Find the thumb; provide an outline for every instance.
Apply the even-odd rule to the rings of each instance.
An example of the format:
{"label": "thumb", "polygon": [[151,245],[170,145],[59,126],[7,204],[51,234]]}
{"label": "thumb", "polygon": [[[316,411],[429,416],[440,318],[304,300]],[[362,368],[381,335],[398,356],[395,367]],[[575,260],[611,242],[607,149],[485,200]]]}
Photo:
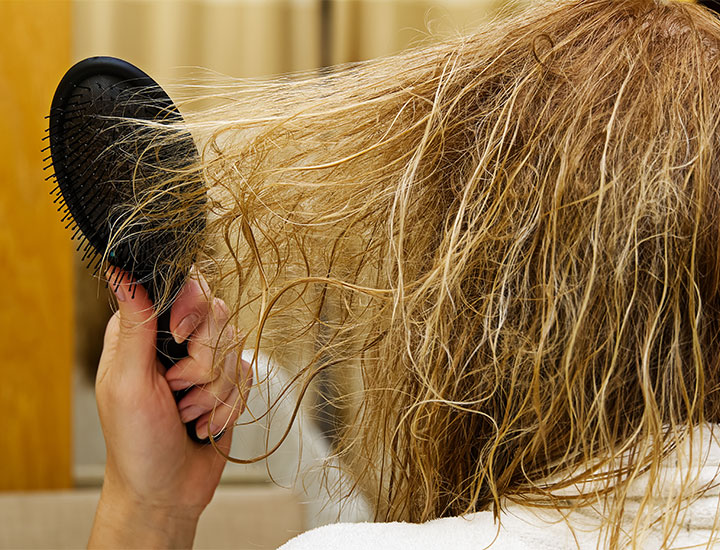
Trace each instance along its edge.
{"label": "thumb", "polygon": [[113,274],[108,278],[109,284],[116,296],[119,308],[107,326],[104,345],[106,351],[110,352],[110,363],[120,362],[124,370],[129,371],[133,369],[146,370],[150,367],[155,371],[156,349],[156,321],[152,302],[143,286],[139,285],[128,274],[115,269]]}

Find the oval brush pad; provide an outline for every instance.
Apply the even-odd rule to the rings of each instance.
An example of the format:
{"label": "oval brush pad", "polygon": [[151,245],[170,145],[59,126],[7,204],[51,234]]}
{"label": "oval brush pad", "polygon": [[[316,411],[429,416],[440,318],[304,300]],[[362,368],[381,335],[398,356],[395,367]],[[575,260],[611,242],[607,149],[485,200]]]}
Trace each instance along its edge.
{"label": "oval brush pad", "polygon": [[[79,239],[84,259],[96,276],[105,263],[129,273],[136,282],[143,285],[158,309],[158,358],[167,369],[187,355],[187,343],[176,344],[169,331],[170,306],[185,281],[190,265],[178,266],[179,259],[193,261],[201,245],[205,226],[205,189],[199,178],[192,175],[192,168],[199,156],[191,135],[176,128],[182,117],[170,98],[154,80],[135,66],[113,57],[94,57],[79,62],[68,71],[59,84],[51,105],[48,135],[51,164],[57,184],[53,192],[74,239]],[[188,435],[197,442],[195,422],[187,423]],[[108,284],[119,285],[120,277],[113,275]],[[178,400],[188,390],[174,394]]]}

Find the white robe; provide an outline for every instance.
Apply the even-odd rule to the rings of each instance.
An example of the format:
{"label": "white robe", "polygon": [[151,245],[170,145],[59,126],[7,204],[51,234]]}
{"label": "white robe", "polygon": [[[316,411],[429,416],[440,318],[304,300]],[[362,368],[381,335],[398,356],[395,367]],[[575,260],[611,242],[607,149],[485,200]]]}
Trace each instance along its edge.
{"label": "white robe", "polygon": [[[443,518],[420,524],[394,523],[333,523],[312,529],[288,541],[279,550],[481,550],[586,550],[606,547],[602,538],[600,514],[590,506],[575,510],[565,518],[559,512],[509,504],[501,512],[499,524],[493,520],[492,512],[482,512],[460,517]],[[663,469],[657,496],[661,499],[674,493],[684,475],[690,472],[696,489],[709,487],[700,498],[693,501],[678,521],[680,527],[676,536],[668,548],[720,548],[720,462],[720,426],[710,424],[698,427],[694,433],[692,450],[689,446],[682,447],[669,456]],[[291,433],[291,449],[296,446],[304,448],[301,463],[296,472],[282,472],[283,468],[275,468],[283,479],[291,480],[300,472],[309,470],[316,475],[303,478],[304,495],[310,504],[310,524],[321,524],[332,520],[333,515],[347,522],[370,516],[361,498],[342,511],[332,501],[321,504],[323,491],[320,482],[320,467],[327,459],[328,448],[311,425],[306,425],[304,430],[297,430],[298,420]],[[268,377],[270,394],[279,394],[287,381],[262,353],[258,361],[259,379]],[[635,480],[630,488],[625,509],[628,521],[632,521],[632,514],[645,494],[646,479],[642,476]],[[642,541],[635,541],[637,548],[655,550],[662,547],[662,529],[647,531]],[[283,416],[288,417],[296,398],[291,392],[278,408],[279,426],[284,429]],[[332,469],[330,475],[332,485],[343,482]],[[252,350],[243,353],[245,360],[251,360]],[[711,542],[713,525],[719,538]]]}
{"label": "white robe", "polygon": [[[487,548],[494,550],[581,550],[605,547],[600,528],[602,523],[599,514],[590,506],[576,510],[565,519],[557,512],[509,504],[500,516],[500,524],[494,522],[492,512],[481,512],[462,517],[443,518],[420,524],[398,523],[338,523],[313,529],[287,542],[280,550],[480,550]],[[685,513],[678,519],[679,529],[669,548],[720,548],[720,535],[716,532],[710,540],[714,524],[716,531],[720,528],[720,449],[718,426],[708,426],[695,431],[703,437],[695,442],[692,475],[695,488],[709,487],[703,495],[690,503]],[[690,454],[677,452],[668,458],[658,491],[660,497],[667,496],[676,488],[682,475],[688,472],[688,467],[681,466]],[[640,476],[631,486],[626,508],[629,520],[645,492],[645,478]],[[635,541],[638,548],[655,550],[662,547],[662,530],[657,528],[646,532],[643,540]]]}

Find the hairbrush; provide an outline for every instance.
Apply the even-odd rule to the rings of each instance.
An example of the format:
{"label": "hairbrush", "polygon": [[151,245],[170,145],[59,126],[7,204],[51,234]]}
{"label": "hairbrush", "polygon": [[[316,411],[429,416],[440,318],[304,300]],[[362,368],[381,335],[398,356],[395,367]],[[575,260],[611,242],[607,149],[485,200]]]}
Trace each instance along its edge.
{"label": "hairbrush", "polygon": [[717,13],[720,13],[720,0],[698,0],[697,3],[704,6],[709,9]]}
{"label": "hairbrush", "polygon": [[[205,189],[200,179],[191,175],[199,153],[190,134],[177,128],[183,119],[170,97],[152,78],[130,63],[111,57],[92,57],[75,64],[63,77],[54,95],[50,109],[48,134],[50,155],[47,159],[55,173],[47,178],[56,182],[53,194],[73,239],[79,239],[78,249],[96,276],[106,263],[131,275],[135,282],[144,286],[156,307],[158,332],[157,347],[159,360],[168,369],[187,354],[187,342],[176,344],[169,330],[170,306],[187,278],[189,266],[178,266],[178,258],[194,260],[205,228]],[[209,442],[197,438],[194,420],[186,425],[188,435],[195,442]],[[119,285],[121,277],[112,275],[108,284]],[[174,393],[177,401],[189,390]]]}

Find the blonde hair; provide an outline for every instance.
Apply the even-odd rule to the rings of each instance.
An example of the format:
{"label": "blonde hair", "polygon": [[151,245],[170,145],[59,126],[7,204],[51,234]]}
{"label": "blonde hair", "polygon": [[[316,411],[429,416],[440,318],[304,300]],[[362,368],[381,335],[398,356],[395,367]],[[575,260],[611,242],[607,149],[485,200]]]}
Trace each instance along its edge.
{"label": "blonde hair", "polygon": [[[299,361],[294,381],[304,389],[317,373],[334,369],[349,380],[340,404],[348,416],[336,451],[360,489],[373,496],[377,519],[419,521],[486,510],[498,513],[508,501],[570,510],[603,501],[606,547],[641,545],[643,531],[660,520],[666,545],[671,544],[686,505],[701,492],[690,472],[670,497],[656,498],[664,459],[694,434],[692,427],[719,420],[720,230],[718,135],[720,120],[720,24],[708,11],[696,5],[635,0],[591,0],[539,5],[476,33],[384,59],[337,68],[323,75],[216,88],[212,107],[195,114],[186,126],[204,146],[196,173],[208,186],[208,240],[198,262],[247,332],[247,345]],[[644,474],[648,487],[634,518],[623,523],[629,485]]]}

